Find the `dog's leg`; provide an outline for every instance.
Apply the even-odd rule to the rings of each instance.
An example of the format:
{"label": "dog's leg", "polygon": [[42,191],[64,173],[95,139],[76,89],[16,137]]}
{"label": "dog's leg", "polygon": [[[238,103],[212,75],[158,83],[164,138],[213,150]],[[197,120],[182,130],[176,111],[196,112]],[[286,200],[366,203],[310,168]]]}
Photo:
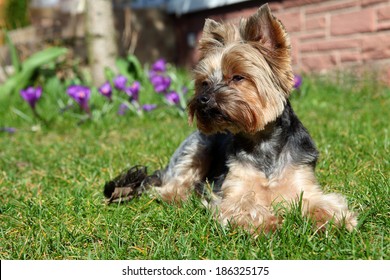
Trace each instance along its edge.
{"label": "dog's leg", "polygon": [[230,164],[228,173],[221,189],[222,195],[219,205],[216,205],[215,211],[221,223],[225,225],[229,223],[233,226],[240,226],[245,228],[250,232],[256,234],[260,231],[266,231],[273,230],[280,222],[278,218],[274,215],[272,207],[271,193],[269,187],[269,182],[264,173],[261,172],[250,165],[244,165],[236,163]]}
{"label": "dog's leg", "polygon": [[190,135],[179,147],[175,152],[166,168],[161,173],[161,186],[153,188],[163,200],[170,202],[178,202],[186,199],[197,183],[205,180],[205,177],[210,167],[210,163],[211,151],[213,143],[213,136],[207,136],[197,131]]}
{"label": "dog's leg", "polygon": [[348,210],[347,201],[343,196],[335,193],[324,194],[319,185],[315,177],[314,171],[311,166],[291,166],[286,168],[278,182],[278,186],[275,190],[274,201],[282,200],[287,201],[298,200],[301,196],[302,202],[302,211],[303,215],[307,215],[315,220],[318,228],[322,228],[331,221],[337,226],[344,226],[351,232],[357,225],[356,215]]}

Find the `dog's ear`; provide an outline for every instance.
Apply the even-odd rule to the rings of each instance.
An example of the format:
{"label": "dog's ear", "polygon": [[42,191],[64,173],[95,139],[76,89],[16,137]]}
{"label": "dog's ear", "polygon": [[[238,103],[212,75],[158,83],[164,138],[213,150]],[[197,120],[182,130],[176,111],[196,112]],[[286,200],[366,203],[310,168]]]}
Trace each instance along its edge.
{"label": "dog's ear", "polygon": [[210,46],[214,45],[215,46],[223,46],[224,42],[224,36],[222,28],[221,29],[222,24],[218,22],[211,19],[206,19],[205,22],[203,29],[201,44],[203,42],[210,45]]}
{"label": "dog's ear", "polygon": [[272,14],[268,4],[263,4],[258,10],[255,14],[246,19],[242,19],[240,23],[240,32],[242,39],[248,42],[259,42],[268,49],[273,50],[283,48],[289,48],[290,44],[288,36],[282,23],[276,18]]}
{"label": "dog's ear", "polygon": [[199,43],[199,48],[201,56],[201,60],[205,56],[206,56],[215,51],[220,51],[220,49],[226,46],[231,43],[235,42],[240,39],[237,27],[233,23],[229,23],[225,22],[226,23],[217,22],[211,19],[206,19],[203,31],[202,37]]}
{"label": "dog's ear", "polygon": [[207,18],[205,21],[205,23],[203,29],[203,36],[209,36],[213,34],[213,32],[222,24],[212,19]]}
{"label": "dog's ear", "polygon": [[201,58],[202,58],[208,53],[214,49],[219,47],[223,47],[224,43],[223,33],[221,29],[222,24],[215,21],[211,19],[206,19],[205,22],[203,30],[202,37],[199,43],[199,49],[201,54]]}

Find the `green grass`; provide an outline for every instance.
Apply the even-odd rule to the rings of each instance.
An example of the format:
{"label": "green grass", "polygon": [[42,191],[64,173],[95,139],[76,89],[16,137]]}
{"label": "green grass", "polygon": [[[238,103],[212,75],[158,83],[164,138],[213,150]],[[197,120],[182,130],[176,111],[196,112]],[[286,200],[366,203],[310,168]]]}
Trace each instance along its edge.
{"label": "green grass", "polygon": [[[343,229],[330,229],[323,233],[316,233],[310,222],[299,215],[297,210],[287,214],[285,224],[276,232],[254,238],[242,230],[221,227],[195,196],[181,207],[175,207],[145,196],[126,204],[108,206],[104,204],[102,189],[104,182],[125,168],[137,164],[147,164],[150,170],[163,167],[180,142],[195,128],[188,127],[186,119],[171,110],[157,110],[141,118],[130,115],[118,118],[113,111],[95,121],[77,125],[78,120],[70,113],[62,114],[46,128],[37,124],[27,106],[17,95],[0,102],[0,127],[11,126],[19,130],[14,134],[0,133],[0,259],[386,259],[390,259],[389,148],[390,90],[368,80],[361,82],[344,76],[341,81],[332,82],[327,78],[306,79],[302,93],[293,95],[292,102],[296,112],[313,136],[321,153],[317,171],[318,178],[326,192],[339,192],[346,196],[352,209],[360,215],[357,231],[350,233]],[[53,118],[58,110],[55,96],[38,103],[40,110]]]}

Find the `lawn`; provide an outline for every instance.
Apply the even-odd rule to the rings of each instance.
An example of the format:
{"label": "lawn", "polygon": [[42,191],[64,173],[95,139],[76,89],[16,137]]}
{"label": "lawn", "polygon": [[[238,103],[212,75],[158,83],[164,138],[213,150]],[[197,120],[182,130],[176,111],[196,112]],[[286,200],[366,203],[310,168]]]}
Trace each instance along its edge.
{"label": "lawn", "polygon": [[72,110],[60,114],[56,95],[40,100],[39,107],[42,116],[51,120],[48,127],[33,118],[31,110],[18,94],[0,100],[0,127],[15,127],[16,133],[0,132],[0,259],[390,259],[389,140],[390,90],[369,78],[358,79],[342,74],[336,78],[316,77],[305,77],[301,92],[295,92],[292,98],[293,107],[314,138],[321,154],[317,169],[317,175],[326,192],[339,192],[346,196],[351,208],[360,215],[357,231],[350,233],[343,229],[331,228],[322,233],[316,232],[309,220],[301,218],[297,210],[286,214],[284,225],[275,232],[254,238],[242,230],[221,227],[195,196],[180,207],[174,207],[146,195],[127,204],[106,205],[102,193],[104,182],[124,169],[137,164],[146,164],[150,171],[164,166],[177,146],[195,128],[188,126],[186,118],[171,108],[159,108],[140,117],[130,113],[119,117],[114,110],[94,116],[94,120],[81,122]]}

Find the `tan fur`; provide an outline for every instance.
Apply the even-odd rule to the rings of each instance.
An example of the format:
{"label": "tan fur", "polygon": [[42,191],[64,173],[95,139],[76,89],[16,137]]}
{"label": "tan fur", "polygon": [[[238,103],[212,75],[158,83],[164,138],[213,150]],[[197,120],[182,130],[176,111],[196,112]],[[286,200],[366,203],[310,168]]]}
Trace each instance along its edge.
{"label": "tan fur", "polygon": [[237,28],[234,24],[230,23],[221,24],[211,19],[206,19],[203,31],[202,38],[199,43],[199,49],[201,54],[200,59],[201,60],[210,55],[211,52],[218,52],[222,48],[227,45],[233,42],[237,42],[239,39],[239,33]]}
{"label": "tan fur", "polygon": [[230,166],[229,173],[222,187],[222,200],[216,211],[220,220],[224,225],[228,222],[234,225],[242,226],[252,231],[263,230],[267,231],[274,228],[278,221],[272,211],[272,198],[269,189],[269,181],[264,174],[250,166],[241,166],[236,164]]}
{"label": "tan fur", "polygon": [[179,162],[175,167],[175,174],[166,174],[164,178],[162,178],[163,182],[162,186],[154,189],[161,197],[164,201],[177,203],[181,201],[185,201],[192,191],[193,191],[195,182],[199,182],[205,177],[205,173],[209,168],[210,160],[208,157],[208,153],[205,152],[205,146],[199,143],[195,143],[186,147],[185,152],[186,156],[182,157]]}
{"label": "tan fur", "polygon": [[348,210],[346,201],[341,195],[335,194],[324,194],[321,190],[315,178],[314,172],[310,166],[290,166],[274,177],[268,178],[261,172],[249,165],[236,164],[230,165],[229,173],[222,187],[222,200],[215,211],[218,213],[218,217],[224,225],[229,221],[234,225],[239,225],[248,227],[255,231],[259,228],[266,230],[273,229],[281,220],[273,210],[275,205],[281,205],[287,209],[298,202],[302,194],[302,214],[309,216],[315,220],[319,228],[323,226],[331,220],[338,226],[345,224],[346,228],[351,231],[355,227],[357,223],[355,215]]}
{"label": "tan fur", "polygon": [[[267,125],[273,122],[283,111],[292,88],[293,76],[291,65],[289,38],[281,22],[272,15],[267,4],[263,5],[254,15],[241,21],[238,26],[228,23],[219,23],[212,20],[206,20],[200,46],[201,59],[194,71],[195,85],[195,95],[188,105],[190,123],[196,118],[198,129],[205,134],[228,131],[233,134],[242,133],[248,138],[260,132],[271,128]],[[288,158],[280,161],[279,169],[267,176],[251,164],[240,161],[228,162],[229,171],[221,187],[221,198],[212,202],[217,217],[222,223],[242,226],[254,233],[264,230],[273,230],[282,220],[282,213],[274,210],[276,205],[280,205],[287,209],[302,199],[302,214],[314,218],[319,228],[331,221],[339,226],[345,223],[347,229],[352,230],[357,224],[355,215],[348,210],[346,200],[339,194],[324,194],[320,188],[315,177],[312,165],[293,165]],[[205,178],[206,163],[211,161],[203,156],[201,149],[190,153],[175,168],[177,172],[176,176],[166,179],[162,187],[157,189],[164,200],[171,201],[185,200],[195,184]],[[210,98],[205,105],[200,97],[208,95]]]}

